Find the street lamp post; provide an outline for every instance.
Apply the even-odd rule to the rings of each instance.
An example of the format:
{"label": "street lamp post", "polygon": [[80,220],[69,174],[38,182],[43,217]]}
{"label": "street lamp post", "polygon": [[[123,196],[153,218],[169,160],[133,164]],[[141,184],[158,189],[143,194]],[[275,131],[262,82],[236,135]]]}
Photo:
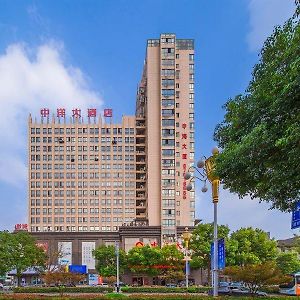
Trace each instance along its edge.
{"label": "street lamp post", "polygon": [[115,243],[116,262],[117,268],[116,280],[117,278],[116,287],[116,292],[119,293],[120,291],[119,273],[119,243],[117,240]]}
{"label": "street lamp post", "polygon": [[185,246],[185,275],[186,283],[186,287],[187,289],[189,285],[188,278],[189,274],[188,265],[189,258],[188,256],[189,242],[192,236],[193,235],[189,232],[187,226],[182,234],[182,239],[184,240]]}
{"label": "street lamp post", "polygon": [[[215,161],[216,157],[219,153],[218,147],[214,147],[212,151],[213,155],[208,158],[204,158],[204,160],[200,160],[197,164],[197,167],[191,166],[186,174],[185,172],[184,176],[185,180],[191,180],[195,178],[205,183],[202,189],[202,193],[207,191],[206,183],[207,179],[211,184],[212,192],[212,200],[214,207],[214,223],[213,221],[214,229],[214,236],[213,240],[214,244],[213,259],[213,296],[216,297],[218,296],[218,244],[217,211],[217,206],[219,198],[219,186],[220,182],[219,178],[214,174],[215,166]],[[193,189],[192,183],[189,183],[186,188],[189,191]],[[192,175],[189,171],[191,169],[197,172],[198,177],[194,174]]]}

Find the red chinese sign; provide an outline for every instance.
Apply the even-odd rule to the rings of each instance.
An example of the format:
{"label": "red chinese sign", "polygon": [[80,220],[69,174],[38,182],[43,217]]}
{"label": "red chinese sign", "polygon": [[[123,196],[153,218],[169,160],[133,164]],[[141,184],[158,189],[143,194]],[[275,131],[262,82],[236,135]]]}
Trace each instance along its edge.
{"label": "red chinese sign", "polygon": [[[65,118],[66,116],[66,109],[64,108],[57,108],[56,111],[56,115],[59,119],[60,117]],[[96,117],[97,115],[97,110],[94,108],[89,108],[87,111],[87,116],[90,117]],[[41,117],[49,117],[50,113],[50,110],[47,108],[42,108],[40,111]],[[73,108],[75,109],[72,109],[72,117],[81,117],[81,109],[77,108]],[[104,116],[111,117],[112,117],[112,109],[108,109],[104,110]]]}
{"label": "red chinese sign", "polygon": [[93,109],[88,109],[88,117],[96,117],[96,109],[92,108]]}
{"label": "red chinese sign", "polygon": [[[181,139],[184,140],[182,145],[181,148],[183,150],[187,150],[187,145],[186,141],[188,136],[186,132],[183,132],[181,135]],[[187,184],[185,179],[184,178],[183,185],[183,199],[186,199],[187,197],[187,192],[186,188]],[[181,157],[183,160],[187,160],[188,158],[188,154],[186,152],[188,151],[184,151],[181,156]],[[187,170],[187,164],[185,163],[183,163],[183,177]],[[187,126],[185,122],[184,124],[183,122],[182,127],[185,130]]]}
{"label": "red chinese sign", "polygon": [[81,109],[76,108],[72,110],[72,116],[75,117],[81,117]]}
{"label": "red chinese sign", "polygon": [[15,230],[18,231],[22,230],[27,231],[28,231],[28,224],[15,224]]}
{"label": "red chinese sign", "polygon": [[135,246],[138,247],[143,247],[144,245],[144,243],[140,241],[136,242]]}
{"label": "red chinese sign", "polygon": [[40,111],[42,117],[48,117],[50,112],[48,108],[42,108]]}
{"label": "red chinese sign", "polygon": [[57,117],[65,117],[65,109],[63,108],[58,108],[57,111]]}
{"label": "red chinese sign", "polygon": [[112,117],[112,109],[104,109],[104,117]]}

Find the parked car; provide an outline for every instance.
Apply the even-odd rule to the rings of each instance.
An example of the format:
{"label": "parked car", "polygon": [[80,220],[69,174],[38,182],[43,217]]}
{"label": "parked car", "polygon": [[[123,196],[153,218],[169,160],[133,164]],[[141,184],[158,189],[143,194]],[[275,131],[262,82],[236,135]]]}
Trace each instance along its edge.
{"label": "parked car", "polygon": [[[127,285],[125,283],[120,281],[119,284],[120,287],[125,286]],[[117,286],[117,282],[115,282],[114,284],[115,288]]]}
{"label": "parked car", "polygon": [[261,291],[257,291],[253,294],[249,292],[251,291],[249,289],[244,287],[239,287],[241,288],[233,289],[232,288],[231,293],[232,295],[247,296],[251,296],[255,295],[256,296],[260,296],[265,297],[269,295],[265,292]]}
{"label": "parked car", "polygon": [[168,283],[164,286],[170,288],[174,288],[178,286],[174,283]]}
{"label": "parked car", "polygon": [[109,286],[108,283],[100,283],[99,286],[104,287],[108,287]]}

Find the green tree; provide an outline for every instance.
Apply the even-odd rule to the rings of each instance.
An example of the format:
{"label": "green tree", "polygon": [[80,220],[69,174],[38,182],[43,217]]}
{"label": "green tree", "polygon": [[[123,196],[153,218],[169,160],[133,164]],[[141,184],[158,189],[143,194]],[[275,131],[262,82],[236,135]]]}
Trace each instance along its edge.
{"label": "green tree", "polygon": [[162,267],[160,270],[160,277],[165,279],[168,281],[172,281],[182,279],[184,278],[184,274],[183,270],[184,266],[184,254],[179,250],[175,244],[171,244],[169,245],[165,245],[160,249],[161,253],[161,257],[160,266]]}
{"label": "green tree", "polygon": [[246,228],[242,228],[232,233],[227,243],[227,249],[231,249],[226,253],[226,265],[237,265],[241,266],[249,264],[258,264],[263,262],[275,260],[278,254],[277,243],[274,239],[269,239],[268,234],[260,229],[254,229],[251,227]]}
{"label": "green tree", "polygon": [[[194,229],[190,243],[190,248],[193,252],[192,256],[192,260],[190,264],[192,268],[196,269],[200,268],[202,273],[202,269],[206,269],[210,270],[211,263],[210,254],[211,248],[211,244],[213,241],[213,223],[209,223],[205,224],[200,224]],[[218,225],[218,238],[225,238],[225,243],[226,251],[227,253],[227,243],[229,231],[229,227],[224,225]],[[203,278],[200,279],[203,281]]]}
{"label": "green tree", "polygon": [[41,248],[36,245],[35,240],[29,233],[25,232],[12,233],[6,232],[1,232],[0,237],[0,265],[1,273],[4,273],[14,269],[16,270],[16,275],[18,279],[18,285],[20,285],[20,281],[22,274],[27,268],[32,267],[40,270],[45,267],[46,258],[46,254]]}
{"label": "green tree", "polygon": [[12,243],[12,234],[7,231],[4,231],[0,232],[0,276],[4,276],[7,272],[11,270],[12,268],[10,264],[10,251]]}
{"label": "green tree", "polygon": [[250,289],[250,293],[254,293],[258,290],[264,285],[275,284],[286,283],[289,279],[283,275],[274,262],[264,262],[266,263],[252,265],[227,267],[224,272],[224,274],[229,276],[235,281],[241,281]]}
{"label": "green tree", "polygon": [[292,251],[287,251],[289,252],[281,252],[276,259],[276,263],[278,267],[282,272],[284,274],[291,274],[300,271],[300,261],[298,257],[300,255],[296,252]]}
{"label": "green tree", "polygon": [[[106,277],[115,276],[117,271],[116,258],[116,251],[115,246],[109,245],[111,246],[107,246],[103,245],[93,251],[93,254],[97,261],[96,266],[96,268],[100,275]],[[123,274],[127,265],[127,259],[125,251],[121,249],[119,249],[119,266],[120,274]]]}
{"label": "green tree", "polygon": [[300,69],[300,28],[299,19],[300,5],[298,0],[295,15],[291,18],[281,27],[276,27],[273,33],[265,42],[261,52],[260,60],[254,68],[252,78],[245,93],[227,101],[225,105],[226,112],[223,122],[216,127],[214,137],[222,149],[222,153],[218,156],[216,164],[216,171],[225,186],[242,197],[248,194],[252,197],[272,203],[272,208],[277,208],[283,211],[292,209],[299,200],[300,182],[300,167],[299,163],[300,151],[299,143],[300,139],[300,83],[299,79]]}
{"label": "green tree", "polygon": [[128,266],[130,270],[134,273],[141,274],[146,274],[150,276],[156,276],[160,274],[160,269],[154,266],[159,266],[163,259],[162,252],[160,248],[158,247],[151,247],[148,245],[141,247],[135,247],[128,251]]}

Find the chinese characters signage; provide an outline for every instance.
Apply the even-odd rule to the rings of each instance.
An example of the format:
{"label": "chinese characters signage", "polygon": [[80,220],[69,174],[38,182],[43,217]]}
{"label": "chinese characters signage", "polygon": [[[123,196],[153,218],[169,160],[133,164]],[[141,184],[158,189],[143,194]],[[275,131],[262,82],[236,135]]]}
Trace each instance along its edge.
{"label": "chinese characters signage", "polygon": [[15,224],[15,231],[28,231],[28,224]]}
{"label": "chinese characters signage", "polygon": [[[66,116],[66,109],[64,108],[57,108],[56,111],[56,117],[61,118],[65,118]],[[87,111],[87,117],[90,118],[95,118],[97,115],[97,109],[95,108],[88,108]],[[82,117],[82,114],[81,109],[77,108],[74,108],[70,111],[72,111],[72,117],[74,118],[78,118]],[[42,118],[48,118],[50,114],[50,109],[48,108],[43,108],[40,110],[40,114]],[[103,117],[112,117],[112,109],[104,109],[103,115],[105,116]]]}
{"label": "chinese characters signage", "polygon": [[[187,169],[187,164],[186,160],[188,159],[187,148],[187,135],[186,130],[187,124],[185,123],[183,123],[181,127],[182,127],[183,131],[181,134],[181,139],[182,141],[181,146],[182,152],[181,157],[183,161],[183,165],[182,163],[183,169],[183,175],[186,173]],[[187,197],[187,190],[186,188],[187,184],[186,179],[184,179],[183,184],[183,191],[182,196],[183,194],[183,199],[186,199]]]}
{"label": "chinese characters signage", "polygon": [[112,117],[112,109],[104,109],[104,117]]}

